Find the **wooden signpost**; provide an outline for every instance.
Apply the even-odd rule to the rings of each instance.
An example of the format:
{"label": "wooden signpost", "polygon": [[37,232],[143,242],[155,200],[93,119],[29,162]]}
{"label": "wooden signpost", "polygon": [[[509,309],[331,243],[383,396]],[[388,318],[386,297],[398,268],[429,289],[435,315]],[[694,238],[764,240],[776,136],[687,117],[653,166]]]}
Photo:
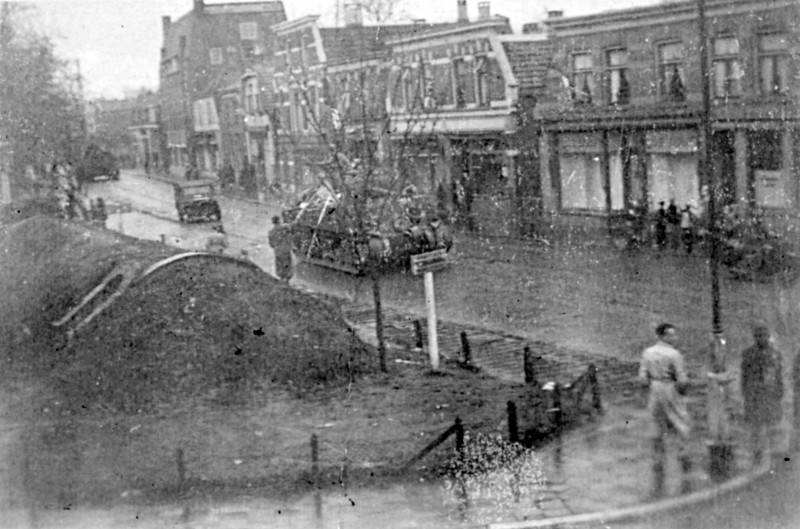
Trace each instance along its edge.
{"label": "wooden signpost", "polygon": [[446,249],[439,249],[428,252],[411,256],[411,271],[413,275],[418,275],[423,274],[427,310],[428,330],[428,342],[429,356],[432,370],[436,371],[439,367],[439,360],[437,330],[437,322],[436,317],[433,272],[443,270],[448,264]]}

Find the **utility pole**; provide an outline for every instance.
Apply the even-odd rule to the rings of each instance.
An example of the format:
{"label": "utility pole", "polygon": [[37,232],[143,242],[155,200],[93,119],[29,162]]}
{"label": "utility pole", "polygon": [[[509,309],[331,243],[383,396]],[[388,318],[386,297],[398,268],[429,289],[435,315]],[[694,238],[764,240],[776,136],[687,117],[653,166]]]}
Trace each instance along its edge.
{"label": "utility pole", "polygon": [[721,481],[728,478],[733,468],[733,448],[729,440],[729,428],[726,408],[727,394],[727,387],[731,379],[726,363],[726,343],[722,332],[720,302],[719,267],[719,229],[717,219],[717,181],[711,158],[712,125],[711,120],[711,90],[709,60],[709,42],[706,21],[705,0],[698,0],[698,19],[700,44],[699,51],[702,94],[701,128],[700,133],[699,165],[702,179],[708,185],[708,209],[709,235],[711,244],[709,261],[712,299],[712,330],[713,336],[710,353],[708,374],[709,384],[708,390],[707,411],[711,441],[709,445],[709,472],[713,481]]}

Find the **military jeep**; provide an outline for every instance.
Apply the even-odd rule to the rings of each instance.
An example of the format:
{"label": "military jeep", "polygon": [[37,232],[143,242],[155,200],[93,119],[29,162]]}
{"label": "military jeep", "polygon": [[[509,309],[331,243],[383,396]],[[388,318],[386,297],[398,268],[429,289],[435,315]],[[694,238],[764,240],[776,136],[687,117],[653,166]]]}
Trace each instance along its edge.
{"label": "military jeep", "polygon": [[216,193],[215,182],[211,180],[192,180],[183,182],[177,182],[173,184],[176,209],[180,222],[207,221],[221,221],[221,210],[215,197]]}

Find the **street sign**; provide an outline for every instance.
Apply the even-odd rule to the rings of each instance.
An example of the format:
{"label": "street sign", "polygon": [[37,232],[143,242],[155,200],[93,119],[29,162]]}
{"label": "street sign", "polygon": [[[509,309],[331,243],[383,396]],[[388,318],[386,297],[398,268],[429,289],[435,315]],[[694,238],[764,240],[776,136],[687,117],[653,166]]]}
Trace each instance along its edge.
{"label": "street sign", "polygon": [[413,275],[420,275],[426,272],[432,272],[439,271],[447,267],[448,264],[447,253],[445,249],[439,249],[411,256],[411,271]]}

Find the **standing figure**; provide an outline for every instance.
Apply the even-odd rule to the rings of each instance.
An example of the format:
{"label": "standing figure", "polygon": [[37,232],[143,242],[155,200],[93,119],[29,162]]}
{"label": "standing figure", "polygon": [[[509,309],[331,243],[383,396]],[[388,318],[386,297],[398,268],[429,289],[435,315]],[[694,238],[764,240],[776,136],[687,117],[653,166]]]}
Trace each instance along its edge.
{"label": "standing figure", "polygon": [[274,251],[275,267],[278,278],[288,283],[291,279],[293,275],[292,243],[290,229],[285,225],[281,223],[280,217],[276,215],[272,217],[273,226],[269,234],[268,240],[270,245]]}
{"label": "standing figure", "polygon": [[691,431],[691,425],[687,407],[683,397],[688,381],[685,369],[683,356],[676,348],[677,332],[674,326],[668,323],[662,323],[656,328],[657,342],[643,351],[638,377],[641,383],[647,386],[649,390],[648,407],[652,416],[653,426],[654,475],[655,481],[654,496],[662,496],[665,479],[666,453],[666,439],[677,438],[679,445],[677,449],[678,457],[685,478],[691,468],[691,463],[685,451],[687,441]]}
{"label": "standing figure", "polygon": [[670,244],[673,249],[677,249],[679,245],[680,233],[679,227],[680,221],[680,215],[676,204],[675,203],[674,198],[671,198],[668,205],[667,210],[668,233],[668,237],[670,240]]}
{"label": "standing figure", "polygon": [[782,362],[781,354],[770,344],[770,333],[766,325],[758,324],[753,329],[754,345],[743,351],[741,363],[741,387],[744,404],[744,418],[751,430],[751,437],[754,465],[760,465],[766,448],[773,454],[778,442],[780,424],[782,417],[781,403],[783,395]]}
{"label": "standing figure", "polygon": [[223,254],[228,246],[227,238],[222,224],[217,224],[213,226],[213,232],[208,237],[206,241],[205,249],[209,252]]}
{"label": "standing figure", "polygon": [[667,212],[664,207],[664,201],[659,201],[659,208],[657,212],[655,230],[655,238],[658,249],[661,250],[666,246],[667,240]]}
{"label": "standing figure", "polygon": [[687,204],[683,209],[681,213],[681,218],[680,222],[681,234],[684,246],[685,246],[687,254],[691,254],[693,249],[694,237],[693,216],[691,211],[691,207]]}

